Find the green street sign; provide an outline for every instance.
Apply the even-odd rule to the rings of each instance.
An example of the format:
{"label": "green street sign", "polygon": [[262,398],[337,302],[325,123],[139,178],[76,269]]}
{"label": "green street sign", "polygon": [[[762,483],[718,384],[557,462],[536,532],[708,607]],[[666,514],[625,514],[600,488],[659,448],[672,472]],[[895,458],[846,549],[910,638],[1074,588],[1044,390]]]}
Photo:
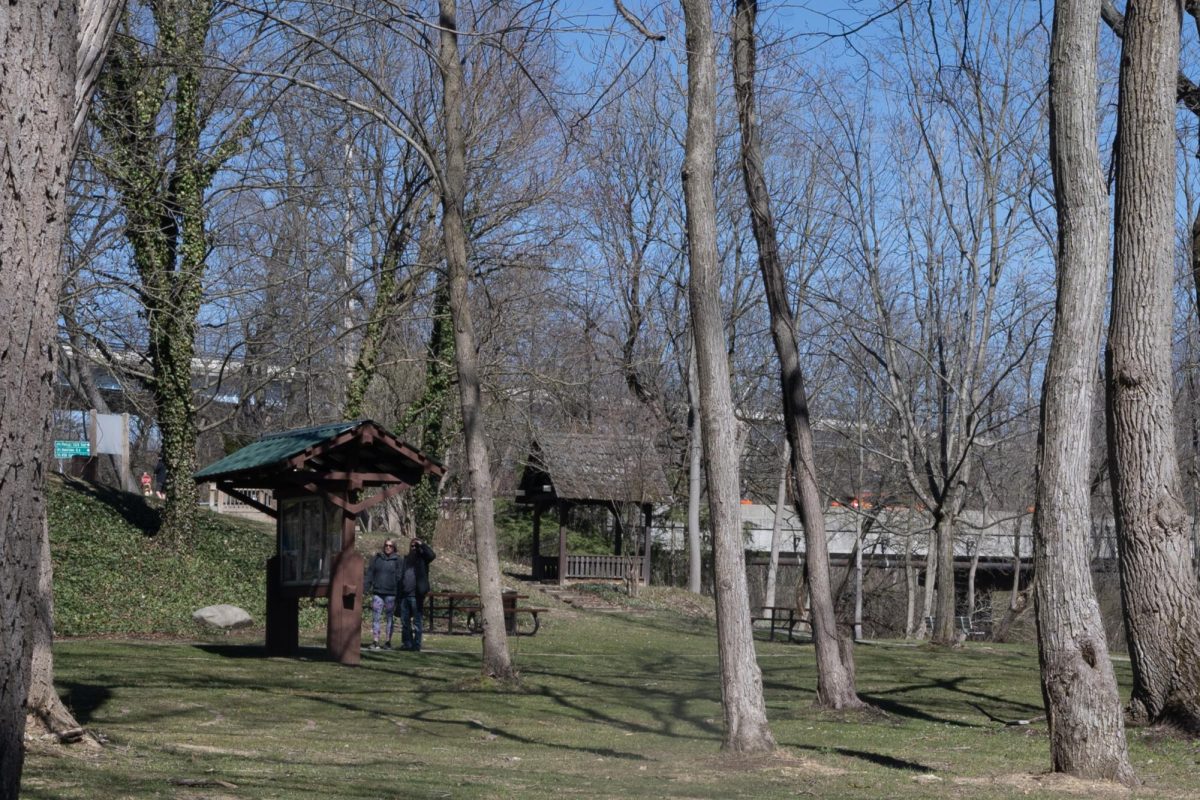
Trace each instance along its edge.
{"label": "green street sign", "polygon": [[61,460],[68,459],[74,456],[90,456],[90,445],[88,441],[74,441],[56,440],[54,443],[54,458]]}

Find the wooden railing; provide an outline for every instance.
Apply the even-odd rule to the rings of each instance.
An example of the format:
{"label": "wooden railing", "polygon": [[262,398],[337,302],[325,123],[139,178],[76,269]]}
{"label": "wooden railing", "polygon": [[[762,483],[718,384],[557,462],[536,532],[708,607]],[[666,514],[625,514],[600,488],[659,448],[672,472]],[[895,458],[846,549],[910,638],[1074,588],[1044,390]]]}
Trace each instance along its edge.
{"label": "wooden railing", "polygon": [[[265,520],[272,519],[254,507],[217,490],[215,482],[208,484],[207,499],[201,498],[201,504],[218,513],[234,515],[246,518]],[[276,506],[273,490],[248,489],[244,492],[259,502],[272,508]]]}
{"label": "wooden railing", "polygon": [[644,564],[642,556],[590,555],[567,555],[567,580],[597,579],[602,580],[626,580],[631,574],[642,580]]}

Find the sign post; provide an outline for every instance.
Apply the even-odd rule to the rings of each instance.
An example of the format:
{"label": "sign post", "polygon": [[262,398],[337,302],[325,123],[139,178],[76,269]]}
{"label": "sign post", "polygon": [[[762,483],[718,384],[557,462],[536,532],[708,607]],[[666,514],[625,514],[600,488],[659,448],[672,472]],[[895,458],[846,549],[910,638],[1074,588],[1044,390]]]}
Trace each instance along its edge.
{"label": "sign post", "polygon": [[63,473],[63,461],[71,458],[75,456],[82,456],[87,457],[91,455],[90,443],[86,441],[60,440],[54,440],[54,458],[58,460],[58,470],[60,474]]}
{"label": "sign post", "polygon": [[98,455],[110,455],[116,457],[117,485],[131,492],[136,491],[136,487],[131,483],[129,435],[129,414],[102,414],[93,408],[90,412],[89,427],[89,438],[92,445],[92,452]]}

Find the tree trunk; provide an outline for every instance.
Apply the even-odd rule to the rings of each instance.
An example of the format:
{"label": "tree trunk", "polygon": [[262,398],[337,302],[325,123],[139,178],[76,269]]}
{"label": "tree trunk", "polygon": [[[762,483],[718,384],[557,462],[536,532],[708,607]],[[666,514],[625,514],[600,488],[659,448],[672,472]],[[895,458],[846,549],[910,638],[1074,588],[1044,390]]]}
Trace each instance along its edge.
{"label": "tree trunk", "polygon": [[965,604],[967,624],[968,628],[973,627],[976,598],[976,578],[978,565],[980,556],[978,548],[980,543],[976,541],[976,548],[971,560],[968,572],[966,602]]}
{"label": "tree trunk", "polygon": [[[445,459],[449,439],[448,420],[452,412],[453,368],[455,361],[454,331],[449,306],[448,286],[441,279],[434,297],[433,316],[424,390],[421,399],[421,448],[423,452],[439,460]],[[445,481],[445,475],[440,482],[424,480],[411,491],[410,504],[416,529],[432,536],[438,520],[441,488]]]}
{"label": "tree trunk", "polygon": [[950,498],[941,508],[936,516],[935,539],[937,550],[936,575],[936,598],[937,602],[931,641],[936,644],[949,645],[955,642],[956,599],[954,565],[954,552],[955,520],[947,508],[957,508],[958,503]]}
{"label": "tree trunk", "polygon": [[454,326],[454,341],[469,485],[472,497],[472,514],[483,625],[482,672],[503,681],[516,678],[511,662],[503,613],[500,569],[495,536],[493,490],[490,472],[489,451],[484,424],[481,386],[474,329],[469,300],[467,235],[463,219],[466,185],[466,148],[462,109],[465,100],[463,70],[459,55],[455,0],[440,0],[439,64],[443,85],[443,113],[445,164],[441,187],[443,236],[449,284],[449,304]]}
{"label": "tree trunk", "polygon": [[[367,393],[375,376],[378,360],[385,346],[389,321],[412,302],[417,284],[427,275],[427,268],[417,269],[403,281],[397,281],[403,254],[413,236],[413,230],[416,224],[411,217],[418,216],[425,203],[418,202],[418,195],[423,195],[422,182],[417,187],[406,182],[407,198],[400,208],[394,212],[375,272],[377,276],[375,302],[368,315],[361,342],[350,369],[344,405],[344,419],[358,419],[364,414]],[[351,341],[350,330],[352,322],[348,325],[344,340],[348,345]],[[439,283],[439,299],[444,293],[443,285]],[[434,328],[436,333],[438,322],[435,307]],[[352,241],[347,229],[346,238],[348,243]],[[349,282],[350,265],[345,270]],[[345,299],[348,305],[349,290]],[[430,263],[422,259],[421,264]]]}
{"label": "tree trunk", "polygon": [[777,494],[777,500],[774,512],[772,531],[771,545],[763,604],[772,607],[776,605],[776,588],[779,558],[782,534],[782,518],[787,496],[787,480],[790,461],[790,448],[785,439],[783,450]]}
{"label": "tree trunk", "polygon": [[41,728],[65,742],[86,741],[89,745],[98,746],[97,740],[87,734],[61,700],[54,687],[52,644],[53,640],[53,573],[48,526],[44,518],[41,527],[38,590],[32,628],[32,654],[30,683],[26,703],[27,711]]}
{"label": "tree trunk", "polygon": [[688,382],[691,425],[691,436],[689,444],[689,488],[687,512],[689,565],[689,592],[701,594],[702,582],[701,536],[700,527],[700,501],[703,484],[702,465],[703,446],[699,399],[699,389],[696,374],[695,349],[693,346],[691,356]]}
{"label": "tree trunk", "polygon": [[1019,605],[1018,596],[1020,591],[1020,587],[1022,568],[1022,563],[1020,549],[1020,537],[1021,525],[1014,526],[1013,541],[1013,578],[1009,600],[1009,611],[1016,611]]}
{"label": "tree trunk", "polygon": [[905,570],[906,598],[905,639],[912,639],[917,635],[916,612],[916,598],[919,588],[917,571],[913,564],[912,555],[913,551],[912,544],[912,533],[905,535],[904,572]]}
{"label": "tree trunk", "polygon": [[1052,343],[1043,386],[1034,526],[1036,585],[1034,589],[1043,695],[1050,732],[1051,760],[1054,770],[1088,778],[1102,778],[1130,783],[1135,779],[1127,753],[1120,699],[1090,572],[1090,436],[1096,353],[1104,307],[1108,226],[1106,188],[1098,154],[1096,114],[1097,84],[1096,30],[1100,0],[1059,0],[1055,7],[1050,66],[1051,155],[1059,224],[1058,293]]}
{"label": "tree trunk", "polygon": [[818,686],[816,704],[825,708],[838,709],[862,706],[854,688],[852,674],[842,662],[832,594],[823,507],[818,489],[811,426],[793,316],[787,300],[786,276],[778,248],[778,241],[762,159],[754,93],[756,0],[736,0],[733,33],[734,79],[742,141],[741,160],[749,208],[769,310],[771,333],[779,360],[784,420],[792,456],[792,469],[797,505],[804,529]]}
{"label": "tree trunk", "polygon": [[737,436],[726,351],[716,240],[715,168],[716,156],[716,64],[710,0],[682,0],[686,31],[688,91],[687,128],[683,177],[690,272],[689,295],[697,360],[702,426],[714,559],[720,669],[725,728],[722,749],[740,753],[772,752],[776,743],[768,727],[761,676],[753,643],[739,512],[740,503]]}
{"label": "tree trunk", "polygon": [[937,550],[935,546],[935,535],[932,528],[927,537],[926,560],[924,572],[925,582],[921,612],[914,635],[917,639],[923,639],[930,633],[928,622],[929,618],[933,616],[935,584],[935,576],[939,559]]}
{"label": "tree trunk", "polygon": [[56,305],[60,286],[59,260],[66,231],[65,187],[74,145],[74,120],[78,104],[76,82],[80,52],[76,3],[63,0],[38,3],[10,3],[0,17],[0,165],[0,271],[4,286],[0,299],[0,510],[0,800],[15,800],[19,795],[24,756],[25,707],[29,685],[40,551],[39,536],[45,524],[45,489],[54,379]]}
{"label": "tree trunk", "polygon": [[1200,735],[1200,588],[1192,568],[1189,536],[1175,447],[1171,358],[1173,305],[1175,169],[1175,100],[1181,18],[1178,2],[1130,2],[1127,8],[1120,70],[1112,306],[1107,357],[1111,473],[1117,529],[1123,603],[1134,681],[1129,710],[1134,722],[1169,724]]}
{"label": "tree trunk", "polygon": [[860,513],[856,514],[855,523],[855,544],[854,549],[855,561],[854,565],[855,579],[854,622],[853,635],[854,641],[861,641],[863,637],[863,566],[862,551],[864,543],[864,526],[860,502]]}

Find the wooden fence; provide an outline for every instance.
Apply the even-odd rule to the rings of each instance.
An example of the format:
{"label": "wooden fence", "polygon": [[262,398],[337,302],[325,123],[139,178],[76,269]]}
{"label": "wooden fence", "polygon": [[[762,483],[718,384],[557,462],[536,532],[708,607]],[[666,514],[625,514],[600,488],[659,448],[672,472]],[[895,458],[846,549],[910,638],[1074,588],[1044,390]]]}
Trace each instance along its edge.
{"label": "wooden fence", "polygon": [[628,578],[631,573],[642,580],[644,566],[642,556],[590,555],[567,555],[567,580],[622,580]]}

